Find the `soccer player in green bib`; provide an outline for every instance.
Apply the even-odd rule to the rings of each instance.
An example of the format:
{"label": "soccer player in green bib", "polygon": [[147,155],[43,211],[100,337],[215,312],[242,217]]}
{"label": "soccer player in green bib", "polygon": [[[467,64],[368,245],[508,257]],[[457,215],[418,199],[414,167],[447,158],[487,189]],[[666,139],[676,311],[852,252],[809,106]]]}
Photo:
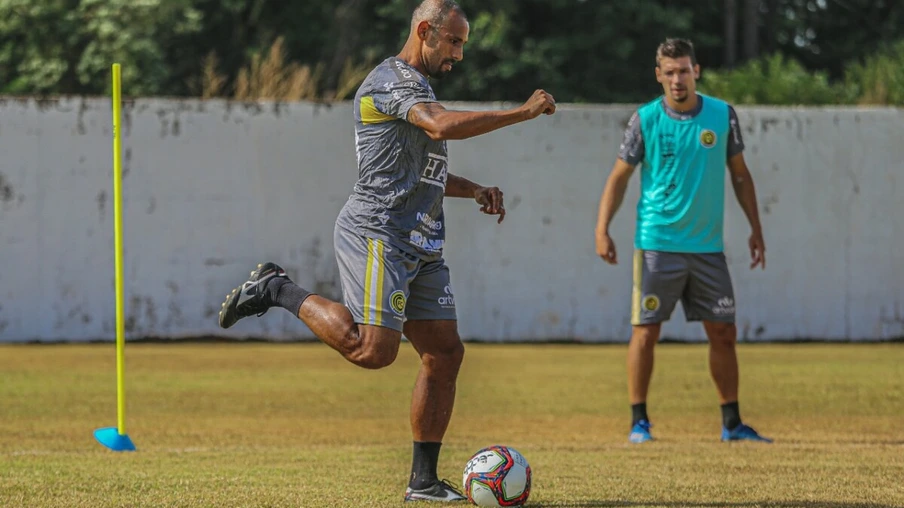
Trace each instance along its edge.
{"label": "soccer player in green bib", "polygon": [[765,266],[765,246],[758,214],[755,187],[743,156],[744,145],[736,113],[727,102],[695,92],[700,71],[691,41],[669,38],[657,48],[655,75],[665,94],[641,106],[630,119],[619,154],[601,197],[595,235],[597,252],[609,264],[617,264],[616,246],[609,234],[609,226],[624,197],[626,187],[636,166],[641,165],[641,184],[634,243],[632,309],[632,333],[628,353],[628,390],[633,413],[629,441],[637,443],[653,440],[646,404],[654,360],[654,347],[660,338],[661,324],[669,318],[680,299],[687,321],[701,321],[709,342],[709,366],[722,405],[722,441],[747,440],[772,442],[741,421],[738,403],[739,374],[736,350],[735,301],[731,279],[723,250],[724,181],[726,164],[734,192],[752,228],[749,242],[751,269]]}

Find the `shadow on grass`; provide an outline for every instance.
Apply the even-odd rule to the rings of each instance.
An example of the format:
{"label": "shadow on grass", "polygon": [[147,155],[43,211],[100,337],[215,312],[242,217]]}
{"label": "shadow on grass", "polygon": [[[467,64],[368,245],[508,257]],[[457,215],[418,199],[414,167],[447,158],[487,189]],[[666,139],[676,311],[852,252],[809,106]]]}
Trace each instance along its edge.
{"label": "shadow on grass", "polygon": [[659,508],[896,508],[891,505],[866,503],[815,501],[773,501],[751,502],[710,502],[688,501],[652,502],[604,501],[590,500],[586,501],[540,503],[536,504],[530,503],[526,506],[533,508],[609,508],[652,507]]}

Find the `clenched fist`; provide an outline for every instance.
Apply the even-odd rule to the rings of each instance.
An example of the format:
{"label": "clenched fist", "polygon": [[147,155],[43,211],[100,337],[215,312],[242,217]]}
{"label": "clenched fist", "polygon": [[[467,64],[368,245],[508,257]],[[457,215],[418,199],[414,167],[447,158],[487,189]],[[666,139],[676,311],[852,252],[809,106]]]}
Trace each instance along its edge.
{"label": "clenched fist", "polygon": [[554,113],[556,109],[555,100],[553,96],[541,89],[537,89],[533,94],[525,103],[522,107],[526,110],[530,119],[535,118],[541,114],[545,114],[550,115]]}

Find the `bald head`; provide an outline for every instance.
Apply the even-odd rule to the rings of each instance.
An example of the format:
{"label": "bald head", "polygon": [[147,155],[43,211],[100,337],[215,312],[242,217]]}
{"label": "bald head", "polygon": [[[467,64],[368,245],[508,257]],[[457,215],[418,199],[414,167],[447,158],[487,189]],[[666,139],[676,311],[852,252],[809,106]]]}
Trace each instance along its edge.
{"label": "bald head", "polygon": [[428,77],[441,78],[449,72],[455,64],[463,59],[463,49],[468,40],[469,25],[463,10],[454,0],[423,0],[413,12],[409,37],[399,56]]}
{"label": "bald head", "polygon": [[411,31],[414,32],[419,24],[424,21],[428,22],[432,27],[442,27],[450,13],[454,12],[464,19],[467,19],[463,10],[454,0],[424,0],[413,12],[411,23]]}

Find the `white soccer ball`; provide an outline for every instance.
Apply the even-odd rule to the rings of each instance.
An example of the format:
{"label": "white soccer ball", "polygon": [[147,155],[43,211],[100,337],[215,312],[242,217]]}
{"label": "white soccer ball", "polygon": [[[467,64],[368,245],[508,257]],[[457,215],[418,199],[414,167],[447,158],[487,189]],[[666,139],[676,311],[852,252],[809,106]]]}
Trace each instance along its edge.
{"label": "white soccer ball", "polygon": [[529,498],[531,487],[531,469],[526,459],[516,450],[508,446],[495,445],[480,450],[467,462],[463,475],[463,489],[469,501],[480,507],[513,507],[522,506]]}

